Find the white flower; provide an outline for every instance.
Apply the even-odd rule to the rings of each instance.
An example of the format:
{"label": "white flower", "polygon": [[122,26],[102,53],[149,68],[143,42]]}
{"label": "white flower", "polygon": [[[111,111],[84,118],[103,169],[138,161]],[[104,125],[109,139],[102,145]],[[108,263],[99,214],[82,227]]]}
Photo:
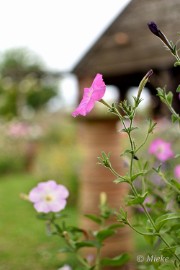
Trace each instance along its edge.
{"label": "white flower", "polygon": [[72,269],[69,265],[65,265],[62,267],[57,269],[60,270],[72,270]]}

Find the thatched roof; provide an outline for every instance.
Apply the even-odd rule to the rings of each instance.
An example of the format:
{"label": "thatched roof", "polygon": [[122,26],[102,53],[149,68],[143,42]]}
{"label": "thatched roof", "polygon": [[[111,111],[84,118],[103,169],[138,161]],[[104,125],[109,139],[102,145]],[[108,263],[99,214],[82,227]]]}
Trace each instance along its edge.
{"label": "thatched roof", "polygon": [[132,0],[128,6],[124,10],[115,20],[74,68],[72,72],[79,77],[82,77],[89,74],[90,75],[99,72],[106,76],[113,76],[120,75],[147,70],[151,68],[158,68],[162,69],[173,64],[174,60],[173,56],[163,48],[163,45],[160,40],[149,31],[147,24],[150,21],[155,21],[164,34],[175,43],[178,38],[177,32],[180,31],[179,21],[180,19],[180,0]]}

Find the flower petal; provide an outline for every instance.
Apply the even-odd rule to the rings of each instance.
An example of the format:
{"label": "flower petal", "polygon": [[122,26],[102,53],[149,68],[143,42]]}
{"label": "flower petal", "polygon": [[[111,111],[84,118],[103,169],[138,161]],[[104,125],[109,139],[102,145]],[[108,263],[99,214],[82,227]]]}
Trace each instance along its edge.
{"label": "flower petal", "polygon": [[69,192],[65,186],[57,184],[54,180],[48,180],[50,181],[40,183],[34,188],[30,191],[29,195],[29,199],[33,204],[34,202],[34,206],[38,213],[39,212],[47,213],[50,212],[56,212],[60,211],[65,208],[66,204],[66,199],[69,195]]}
{"label": "flower petal", "polygon": [[158,159],[163,162],[174,156],[174,154],[171,148],[171,144],[170,143],[163,140],[159,138],[160,139],[155,139],[151,144],[149,148],[149,153],[154,155]]}
{"label": "flower petal", "polygon": [[96,101],[99,101],[104,96],[106,88],[106,86],[104,82],[101,74],[97,74],[92,84],[93,92],[91,98]]}
{"label": "flower petal", "polygon": [[93,108],[96,101],[99,101],[103,96],[105,92],[106,88],[106,86],[102,78],[102,76],[101,74],[97,74],[90,88],[84,88],[83,98],[82,99],[78,107],[73,111],[72,116],[75,117],[78,115],[86,116]]}

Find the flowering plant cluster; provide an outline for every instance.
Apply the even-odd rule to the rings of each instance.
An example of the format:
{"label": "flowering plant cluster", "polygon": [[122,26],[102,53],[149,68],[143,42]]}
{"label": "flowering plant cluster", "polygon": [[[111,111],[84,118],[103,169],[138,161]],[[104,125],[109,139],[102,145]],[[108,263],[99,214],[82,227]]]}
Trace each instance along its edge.
{"label": "flowering plant cluster", "polygon": [[[73,269],[83,270],[98,270],[102,269],[106,266],[119,267],[128,261],[130,257],[128,254],[122,254],[113,258],[103,258],[101,255],[101,249],[104,243],[105,239],[115,234],[117,229],[122,226],[127,226],[135,232],[143,237],[151,244],[152,248],[149,252],[156,251],[160,258],[165,255],[168,260],[151,260],[151,264],[141,263],[139,269],[159,270],[176,269],[180,269],[180,240],[179,235],[180,229],[179,225],[180,215],[179,209],[180,203],[180,165],[178,162],[179,154],[174,150],[171,142],[159,137],[152,140],[149,146],[149,155],[153,159],[147,160],[141,157],[141,151],[148,142],[149,138],[158,124],[148,119],[148,125],[143,140],[139,143],[135,142],[134,131],[138,128],[135,124],[136,111],[142,100],[141,95],[143,89],[153,73],[151,69],[140,82],[137,96],[133,97],[134,103],[130,104],[125,100],[117,104],[108,104],[103,98],[106,88],[105,83],[101,74],[97,74],[90,88],[85,88],[83,98],[79,105],[72,114],[73,118],[79,115],[86,116],[93,108],[96,101],[100,102],[106,106],[109,112],[115,115],[120,121],[123,127],[122,132],[126,132],[129,142],[128,148],[121,155],[127,157],[129,166],[125,175],[122,175],[113,168],[110,154],[103,152],[98,158],[98,163],[111,171],[115,178],[114,184],[126,183],[130,187],[130,192],[126,199],[126,205],[132,207],[139,208],[144,216],[143,221],[141,219],[133,222],[124,208],[116,209],[110,209],[107,203],[105,194],[101,194],[100,199],[100,211],[99,215],[87,215],[85,216],[99,225],[99,229],[90,233],[85,229],[73,226],[69,226],[64,222],[65,214],[61,212],[65,207],[68,196],[68,190],[63,186],[58,184],[52,180],[47,182],[41,183],[30,192],[28,198],[34,205],[35,209],[39,212],[40,217],[44,219],[50,231],[59,236],[65,240],[65,245],[61,251],[75,253],[78,262],[77,265],[73,265]],[[180,65],[180,60],[176,46],[160,31],[155,23],[151,21],[148,25],[153,34],[159,37],[175,57],[176,61],[175,66]],[[178,127],[180,123],[180,117],[177,112],[173,109],[172,104],[173,94],[164,89],[158,88],[158,95],[162,102],[166,104],[172,114],[172,123]],[[94,261],[84,257],[80,250],[84,248],[93,248],[97,250]],[[173,170],[174,175],[169,174],[168,165],[172,160],[176,160]],[[112,216],[116,216],[116,223],[109,225],[108,221]],[[66,265],[60,269],[70,269],[70,266]],[[176,92],[180,92],[179,87]]]}
{"label": "flowering plant cluster", "polygon": [[42,130],[41,130],[40,126],[34,125],[21,121],[11,121],[6,128],[7,130],[6,129],[7,136],[13,140],[13,139],[16,140],[20,139],[20,140],[24,139],[23,140],[31,141],[39,139],[39,138],[42,134]]}

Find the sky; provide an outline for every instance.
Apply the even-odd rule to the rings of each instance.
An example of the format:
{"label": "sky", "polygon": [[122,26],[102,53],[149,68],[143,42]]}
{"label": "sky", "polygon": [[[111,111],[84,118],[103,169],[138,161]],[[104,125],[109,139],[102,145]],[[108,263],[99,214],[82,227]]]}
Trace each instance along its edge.
{"label": "sky", "polygon": [[[0,53],[12,48],[27,48],[39,56],[45,64],[48,70],[69,73],[74,66],[88,50],[126,5],[131,0],[0,0],[1,11],[0,22],[0,34],[1,38],[0,47]],[[66,75],[61,83],[61,94],[64,103],[72,104],[77,102],[77,84],[76,79],[72,76]],[[55,104],[52,103],[55,109]]]}
{"label": "sky", "polygon": [[44,61],[48,68],[60,71],[69,71],[94,42],[125,5],[129,0],[60,0],[0,0],[1,7],[0,26],[1,39],[0,46],[0,53],[9,48],[20,47],[27,47],[40,56]]}

